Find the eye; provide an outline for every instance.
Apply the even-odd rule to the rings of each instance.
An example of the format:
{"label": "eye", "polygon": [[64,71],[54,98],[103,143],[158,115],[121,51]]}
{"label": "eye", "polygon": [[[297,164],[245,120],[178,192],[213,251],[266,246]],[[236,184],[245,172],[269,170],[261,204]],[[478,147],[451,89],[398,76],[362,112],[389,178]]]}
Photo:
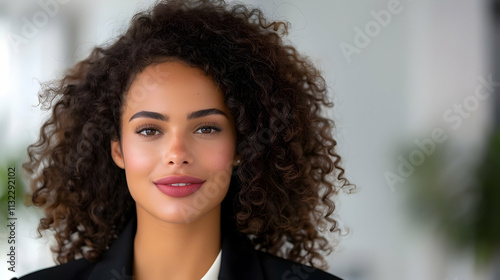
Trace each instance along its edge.
{"label": "eye", "polygon": [[196,132],[199,132],[201,134],[213,134],[217,133],[221,131],[221,128],[215,125],[204,125],[196,130]]}
{"label": "eye", "polygon": [[143,135],[147,135],[149,136],[156,135],[156,134],[158,131],[154,129],[144,129],[139,132],[139,133]]}
{"label": "eye", "polygon": [[155,136],[160,134],[161,132],[157,129],[153,127],[141,127],[135,132],[138,134],[146,138]]}

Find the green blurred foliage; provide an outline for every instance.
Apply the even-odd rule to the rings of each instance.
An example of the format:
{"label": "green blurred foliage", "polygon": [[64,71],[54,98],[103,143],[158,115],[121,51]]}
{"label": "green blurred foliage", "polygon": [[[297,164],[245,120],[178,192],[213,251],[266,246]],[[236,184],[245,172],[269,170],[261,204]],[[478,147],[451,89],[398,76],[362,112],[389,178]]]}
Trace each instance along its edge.
{"label": "green blurred foliage", "polygon": [[[489,264],[500,250],[500,130],[492,134],[487,144],[485,155],[477,165],[467,161],[454,166],[455,162],[450,162],[450,147],[445,143],[437,145],[434,153],[426,158],[424,163],[416,168],[414,174],[408,178],[408,196],[407,205],[413,217],[421,223],[432,223],[438,226],[436,233],[443,234],[451,247],[456,249],[475,248],[477,265]],[[451,150],[451,154],[461,152]],[[402,154],[409,154],[408,151]]]}
{"label": "green blurred foliage", "polygon": [[477,205],[477,213],[473,225],[475,230],[473,235],[475,242],[478,255],[488,260],[492,258],[494,254],[500,251],[500,128],[492,137],[484,160],[478,171],[478,191],[480,195]]}

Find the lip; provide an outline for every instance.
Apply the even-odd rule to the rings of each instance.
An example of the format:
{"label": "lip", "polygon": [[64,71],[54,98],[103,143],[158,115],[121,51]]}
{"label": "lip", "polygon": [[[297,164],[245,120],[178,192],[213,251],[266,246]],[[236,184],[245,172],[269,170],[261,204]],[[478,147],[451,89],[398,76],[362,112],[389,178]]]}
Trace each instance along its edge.
{"label": "lip", "polygon": [[199,179],[194,177],[183,175],[185,176],[171,176],[165,177],[161,179],[154,181],[155,184],[163,184],[161,185],[180,183],[186,183],[199,184],[204,182],[206,180]]}
{"label": "lip", "polygon": [[[189,176],[170,176],[154,181],[154,183],[161,192],[171,197],[183,197],[188,196],[194,193],[199,190],[205,181],[204,180]],[[177,184],[180,183],[189,183],[189,185],[181,186],[174,186],[171,184]]]}

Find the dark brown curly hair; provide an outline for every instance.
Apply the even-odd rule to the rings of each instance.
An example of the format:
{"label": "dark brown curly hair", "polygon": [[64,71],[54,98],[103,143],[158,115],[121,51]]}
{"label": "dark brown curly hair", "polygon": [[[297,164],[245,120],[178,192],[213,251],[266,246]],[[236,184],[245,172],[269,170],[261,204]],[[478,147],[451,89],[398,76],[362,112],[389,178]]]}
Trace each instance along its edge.
{"label": "dark brown curly hair", "polygon": [[243,160],[232,176],[230,190],[223,203],[222,219],[250,238],[256,249],[321,268],[327,267],[322,255],[330,253],[333,249],[319,228],[341,233],[337,221],[331,216],[336,208],[332,198],[342,189],[351,190],[349,181],[344,176],[344,170],[340,165],[341,157],[335,152],[336,142],[332,136],[333,121],[321,116],[323,107],[333,107],[327,98],[327,86],[320,73],[306,57],[299,55],[294,47],[284,44],[281,37],[287,34],[288,23],[267,21],[259,9],[250,9],[241,4],[231,5],[216,0],[196,1],[174,0],[157,2],[151,10],[134,15],[128,30],[112,44],[95,48],[88,58],[78,63],[62,79],[43,85],[38,98],[44,109],[51,110],[51,117],[42,125],[38,141],[28,147],[29,160],[23,166],[31,180],[33,204],[44,208],[46,216],[40,220],[38,232],[49,229],[54,230],[57,244],[53,249],[60,264],[82,257],[95,262],[115,239],[126,223],[135,213],[135,205],[127,187],[124,170],[116,166],[111,157],[110,140],[120,140],[121,112],[125,94],[135,76],[147,66],[165,59],[177,59],[202,70],[224,91],[226,104],[234,116],[237,135],[237,152]]}

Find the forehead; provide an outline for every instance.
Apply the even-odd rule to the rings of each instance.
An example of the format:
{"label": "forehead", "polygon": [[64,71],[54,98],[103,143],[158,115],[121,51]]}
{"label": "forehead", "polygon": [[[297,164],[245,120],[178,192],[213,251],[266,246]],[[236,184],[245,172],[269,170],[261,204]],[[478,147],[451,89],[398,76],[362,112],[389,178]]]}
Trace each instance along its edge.
{"label": "forehead", "polygon": [[217,107],[226,112],[228,111],[224,102],[224,95],[216,83],[201,70],[179,61],[168,61],[160,63],[149,65],[140,73],[134,78],[126,95],[124,114],[146,108],[160,112],[167,111],[180,111],[185,110],[200,109],[208,107]]}

